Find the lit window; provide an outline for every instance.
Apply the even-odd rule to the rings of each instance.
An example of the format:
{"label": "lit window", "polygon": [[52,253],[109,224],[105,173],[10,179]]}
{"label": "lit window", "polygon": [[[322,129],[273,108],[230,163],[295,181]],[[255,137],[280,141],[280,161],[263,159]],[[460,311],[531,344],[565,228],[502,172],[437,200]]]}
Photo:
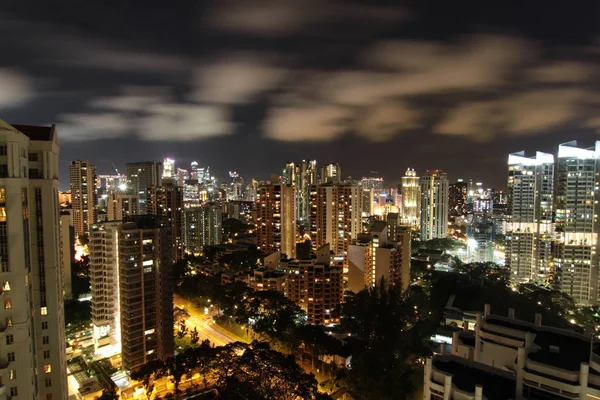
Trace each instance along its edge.
{"label": "lit window", "polygon": [[3,291],[9,291],[11,290],[10,285],[8,281],[5,281],[3,284]]}
{"label": "lit window", "polygon": [[47,374],[51,373],[51,365],[47,364],[49,365],[44,365],[44,373]]}
{"label": "lit window", "polygon": [[4,299],[4,309],[12,309],[12,302],[10,298],[6,299]]}
{"label": "lit window", "polygon": [[7,327],[13,326],[12,317],[6,317],[5,322]]}
{"label": "lit window", "polygon": [[16,379],[17,376],[16,371],[11,369],[9,372],[9,379],[12,380]]}
{"label": "lit window", "polygon": [[47,307],[41,307],[41,315],[47,315],[48,313]]}

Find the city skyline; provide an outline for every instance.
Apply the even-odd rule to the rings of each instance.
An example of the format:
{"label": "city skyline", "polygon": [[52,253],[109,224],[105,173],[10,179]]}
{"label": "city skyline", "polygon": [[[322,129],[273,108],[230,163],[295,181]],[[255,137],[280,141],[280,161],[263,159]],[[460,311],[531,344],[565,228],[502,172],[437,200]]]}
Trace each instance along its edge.
{"label": "city skyline", "polygon": [[[567,140],[591,141],[598,129],[597,104],[598,27],[595,23],[597,5],[588,0],[573,9],[529,2],[514,13],[511,7],[490,7],[474,0],[459,4],[428,1],[402,6],[384,6],[382,2],[337,1],[319,5],[310,0],[304,2],[261,0],[250,5],[239,0],[205,1],[178,4],[162,12],[153,0],[142,7],[69,2],[51,7],[41,2],[14,3],[9,10],[0,10],[1,30],[0,49],[13,56],[0,62],[0,114],[10,123],[56,124],[61,134],[61,182],[70,159],[90,159],[103,173],[130,160],[158,160],[168,155],[185,162],[195,160],[211,166],[223,178],[230,169],[260,179],[291,160],[316,159],[325,164],[339,161],[347,175],[357,177],[373,169],[392,183],[398,181],[408,166],[420,171],[430,168],[445,170],[453,177],[473,178],[494,187],[505,186],[503,155],[524,149],[546,151]],[[155,27],[169,27],[167,36]],[[467,176],[476,164],[476,176]]]}

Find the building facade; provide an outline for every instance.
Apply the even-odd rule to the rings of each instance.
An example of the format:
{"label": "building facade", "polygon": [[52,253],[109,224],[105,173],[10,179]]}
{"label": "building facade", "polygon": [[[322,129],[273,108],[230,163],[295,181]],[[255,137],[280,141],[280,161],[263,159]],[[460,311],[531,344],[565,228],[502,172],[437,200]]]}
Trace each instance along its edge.
{"label": "building facade", "polygon": [[172,230],[173,246],[173,256],[175,262],[183,257],[183,223],[182,219],[183,211],[183,188],[174,184],[173,179],[164,179],[162,186],[152,186],[147,189],[147,214],[152,215],[161,216],[170,226]]}
{"label": "building facade", "polygon": [[2,311],[0,321],[0,345],[2,349],[0,356],[0,396],[4,398],[53,399],[67,399],[67,393],[63,293],[58,196],[59,178],[59,149],[56,128],[20,125],[12,126],[0,120],[0,276],[2,284]]}
{"label": "building facade", "polygon": [[414,169],[408,168],[402,179],[401,189],[402,195],[402,216],[407,225],[411,226],[416,229],[420,227],[420,220],[421,208],[420,204],[421,200],[421,192],[420,179],[416,174]]}
{"label": "building facade", "polygon": [[126,193],[118,191],[113,191],[107,195],[107,221],[120,221],[127,217],[140,214],[139,203],[139,195],[135,193]]}
{"label": "building facade", "polygon": [[209,203],[203,206],[187,208],[183,210],[183,244],[186,253],[193,254],[197,254],[201,253],[204,247],[214,245],[220,244],[222,240],[222,212],[220,207],[214,203]]}
{"label": "building facade", "polygon": [[551,272],[550,268],[552,243],[554,235],[553,212],[554,176],[554,156],[550,154],[539,152],[533,157],[526,157],[524,152],[510,154],[508,160],[508,213],[506,242],[506,266],[510,268],[514,279],[518,282],[538,281],[546,281]]}
{"label": "building facade", "polygon": [[598,305],[598,235],[599,193],[597,189],[600,184],[599,180],[600,166],[600,141],[596,141],[594,147],[587,149],[577,147],[577,143],[573,141],[559,146],[556,185],[556,229],[558,237],[554,253],[555,280],[558,288],[562,291],[572,296],[579,305]]}
{"label": "building facade", "polygon": [[97,221],[97,205],[98,201],[96,187],[96,167],[85,160],[77,160],[71,162],[70,169],[70,182],[71,198],[73,218],[73,225],[77,237],[89,233],[89,227]]}
{"label": "building facade", "polygon": [[126,164],[127,188],[130,192],[139,194],[139,214],[146,214],[147,210],[147,189],[151,186],[159,186],[161,183],[163,168],[162,163],[147,161],[149,162],[144,162],[130,163]]}
{"label": "building facade", "polygon": [[296,232],[295,213],[295,187],[277,183],[269,183],[258,186],[256,209],[257,216],[256,221],[257,243],[258,249],[265,253],[270,254],[274,252],[279,251],[292,259],[295,255]]}
{"label": "building facade", "polygon": [[421,186],[421,214],[420,212],[421,240],[425,241],[437,238],[444,238],[447,236],[448,220],[448,181],[447,174],[439,170],[426,171],[428,173],[420,179]]}

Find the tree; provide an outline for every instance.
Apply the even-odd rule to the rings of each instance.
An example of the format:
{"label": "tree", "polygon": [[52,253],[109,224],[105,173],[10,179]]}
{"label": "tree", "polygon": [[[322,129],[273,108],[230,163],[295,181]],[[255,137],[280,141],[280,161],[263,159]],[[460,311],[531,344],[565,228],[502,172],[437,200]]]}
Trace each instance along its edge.
{"label": "tree", "polygon": [[148,400],[150,400],[155,386],[155,380],[161,377],[165,374],[165,367],[164,363],[160,360],[153,360],[141,366],[138,370],[131,373],[131,378],[137,381],[142,382]]}
{"label": "tree", "polygon": [[184,338],[186,335],[188,331],[188,328],[186,324],[185,320],[180,320],[179,323],[179,328],[177,333],[177,337],[180,339]]}
{"label": "tree", "polygon": [[117,400],[121,397],[117,394],[116,387],[112,385],[108,388],[103,389],[101,396],[95,398],[95,399],[100,400]]}
{"label": "tree", "polygon": [[195,346],[198,343],[199,339],[199,334],[196,327],[194,327],[194,329],[190,332],[191,344]]}
{"label": "tree", "polygon": [[175,397],[178,398],[179,394],[179,385],[183,376],[189,372],[188,363],[188,358],[185,352],[177,356],[169,358],[165,363],[166,373],[171,381],[174,385],[175,393]]}

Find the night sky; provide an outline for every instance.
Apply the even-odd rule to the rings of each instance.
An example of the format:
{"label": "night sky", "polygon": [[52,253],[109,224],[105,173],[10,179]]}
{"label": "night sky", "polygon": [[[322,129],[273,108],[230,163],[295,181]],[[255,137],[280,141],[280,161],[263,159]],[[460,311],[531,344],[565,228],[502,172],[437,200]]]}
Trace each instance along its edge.
{"label": "night sky", "polygon": [[57,124],[61,145],[62,187],[68,182],[68,161],[78,158],[91,160],[101,173],[113,173],[112,163],[122,170],[125,162],[157,160],[169,155],[187,166],[192,159],[209,166],[221,179],[235,169],[245,178],[265,179],[289,160],[316,159],[321,163],[340,162],[344,176],[360,177],[374,171],[396,184],[407,167],[446,170],[450,176],[481,180],[489,187],[505,186],[506,159],[509,152],[542,150],[554,152],[559,143],[575,139],[588,147],[600,132],[600,1],[432,1],[394,2],[314,0],[175,0],[171,1],[3,0],[0,8],[0,118],[15,124]]}

